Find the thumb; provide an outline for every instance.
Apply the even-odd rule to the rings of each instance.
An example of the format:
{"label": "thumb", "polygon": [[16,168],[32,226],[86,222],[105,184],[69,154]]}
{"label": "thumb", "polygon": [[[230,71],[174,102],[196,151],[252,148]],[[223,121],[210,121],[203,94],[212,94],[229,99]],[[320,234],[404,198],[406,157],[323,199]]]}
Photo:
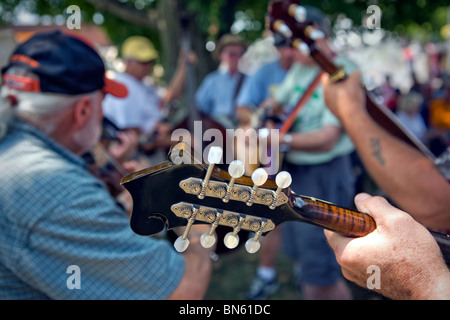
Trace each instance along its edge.
{"label": "thumb", "polygon": [[324,72],[321,77],[321,81],[322,85],[324,85],[328,84],[329,80],[329,74],[325,72]]}
{"label": "thumb", "polygon": [[356,195],[354,200],[357,208],[360,212],[366,213],[373,217],[376,222],[380,222],[384,220],[387,216],[392,215],[398,211],[398,210],[389,203],[385,198],[377,196],[372,196],[366,193],[361,193]]}
{"label": "thumb", "polygon": [[346,237],[338,233],[325,229],[324,232],[326,238],[330,246],[335,253],[336,257],[339,262],[340,256],[341,256],[344,249],[353,238]]}

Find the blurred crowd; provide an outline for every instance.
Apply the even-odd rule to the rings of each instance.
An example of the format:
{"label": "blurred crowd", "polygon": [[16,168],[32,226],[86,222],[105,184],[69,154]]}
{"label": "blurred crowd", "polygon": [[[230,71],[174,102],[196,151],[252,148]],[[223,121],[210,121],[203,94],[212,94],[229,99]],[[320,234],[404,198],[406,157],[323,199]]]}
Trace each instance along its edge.
{"label": "blurred crowd", "polygon": [[[178,128],[191,129],[193,121],[203,121],[218,129],[281,129],[292,114],[292,124],[279,134],[280,155],[276,155],[280,170],[286,170],[292,175],[292,191],[351,208],[356,194],[367,191],[384,195],[403,205],[403,201],[380,182],[376,163],[368,162],[365,152],[377,155],[377,161],[383,165],[388,151],[361,149],[353,132],[352,116],[329,107],[338,102],[325,93],[321,69],[310,55],[291,47],[289,40],[279,34],[269,33],[256,45],[251,45],[239,35],[225,34],[219,40],[213,54],[218,66],[197,83],[192,83],[198,57],[193,53],[181,48],[175,73],[164,89],[152,81],[150,75],[161,54],[147,37],[131,36],[120,46],[121,71],[114,70],[111,80],[94,48],[76,36],[56,33],[33,37],[17,47],[3,71],[2,104],[0,111],[0,166],[10,173],[2,185],[0,203],[8,204],[1,209],[0,298],[77,298],[78,293],[54,284],[68,275],[63,272],[59,277],[53,269],[78,264],[86,271],[80,298],[124,298],[128,299],[203,298],[211,272],[210,250],[198,246],[201,233],[209,230],[208,226],[195,226],[190,234],[191,250],[182,256],[172,250],[165,239],[142,239],[129,231],[128,220],[133,208],[133,198],[119,183],[124,176],[163,162],[174,140],[171,133]],[[279,288],[275,259],[282,250],[292,259],[295,284],[305,299],[351,299],[352,295],[341,269],[342,260],[336,259],[332,237],[325,235],[321,227],[303,223],[288,223],[264,237],[255,277],[246,295],[247,299],[266,299]],[[450,75],[444,66],[448,57],[444,52],[429,58],[434,64],[427,81],[419,81],[411,67],[412,86],[398,88],[388,73],[381,85],[369,90],[375,100],[390,110],[403,125],[438,157],[447,152],[450,145]],[[343,66],[351,80],[362,68],[343,53],[335,52],[330,44],[329,25],[320,11],[310,7],[307,15],[324,34],[315,44],[337,65]],[[262,45],[264,63],[245,65]],[[231,147],[259,153],[258,147],[245,142]],[[418,220],[437,226],[436,220],[417,214]],[[246,175],[263,164],[246,163]],[[376,189],[367,189],[367,183],[358,179],[376,180]],[[74,156],[80,156],[88,165],[89,175],[82,170],[83,166]],[[18,195],[32,192],[34,197],[18,200]],[[382,145],[378,139],[372,138],[371,148]],[[307,92],[312,93],[303,105],[298,104]],[[354,104],[361,103],[359,94],[355,93]],[[354,125],[361,119],[355,112]],[[383,210],[394,210],[383,203]],[[47,195],[52,201],[43,201]],[[363,73],[360,82],[366,81]]]}

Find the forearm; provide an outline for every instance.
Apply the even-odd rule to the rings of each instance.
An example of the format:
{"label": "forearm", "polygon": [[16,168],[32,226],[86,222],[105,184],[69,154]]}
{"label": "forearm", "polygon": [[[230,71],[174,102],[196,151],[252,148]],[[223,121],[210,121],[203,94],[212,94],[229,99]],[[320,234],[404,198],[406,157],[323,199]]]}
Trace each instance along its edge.
{"label": "forearm", "polygon": [[299,133],[292,133],[292,140],[290,144],[290,150],[297,150],[307,152],[325,152],[331,150],[337,142],[341,135],[341,129],[337,127],[333,126],[326,126],[319,130],[311,132]]}
{"label": "forearm", "polygon": [[242,106],[238,106],[236,109],[236,114],[239,121],[242,126],[250,125],[251,123],[252,114],[252,110],[249,108]]}
{"label": "forearm", "polygon": [[183,255],[185,262],[185,268],[183,276],[178,286],[168,299],[175,300],[197,300],[202,299],[206,293],[209,286],[212,270],[212,262],[210,256],[215,247],[207,248],[202,247],[200,243],[200,238],[202,233],[209,231],[209,226],[205,225],[198,225],[192,227],[188,235],[189,245]]}
{"label": "forearm", "polygon": [[168,103],[169,101],[178,99],[182,94],[184,90],[187,74],[187,67],[185,62],[184,61],[178,63],[178,67],[175,73],[164,97],[163,98],[164,103]]}
{"label": "forearm", "polygon": [[355,109],[351,116],[340,118],[355,145],[357,151],[371,177],[386,194],[404,210],[408,212],[425,225],[431,228],[450,228],[450,217],[448,213],[450,206],[450,186],[443,176],[439,173],[432,162],[414,149],[387,133],[372,120],[367,113],[360,109]]}
{"label": "forearm", "polygon": [[179,285],[168,299],[172,300],[199,300],[203,298],[207,291],[212,271],[212,262],[210,258],[210,251],[200,246],[199,237],[196,241],[192,241],[189,247],[184,255],[186,263],[185,271],[182,279]]}
{"label": "forearm", "polygon": [[442,257],[442,253],[435,240],[426,228],[413,219],[409,214],[391,205],[386,199],[379,197],[373,197],[367,194],[360,194],[355,197],[355,203],[358,210],[371,215],[376,223],[377,229],[364,237],[356,238],[349,238],[337,233],[325,230],[325,234],[331,247],[336,255],[337,262],[341,265],[343,274],[346,278],[362,287],[370,288],[389,298],[402,300],[409,299],[419,300],[432,299],[450,299],[450,273]]}
{"label": "forearm", "polygon": [[[420,300],[450,300],[450,272],[444,265],[436,272],[440,272],[441,275],[435,278],[435,281],[432,281],[429,285],[422,288],[419,286],[417,291],[413,292],[411,299]],[[431,275],[431,280],[436,275]],[[425,278],[422,276],[422,281]]]}

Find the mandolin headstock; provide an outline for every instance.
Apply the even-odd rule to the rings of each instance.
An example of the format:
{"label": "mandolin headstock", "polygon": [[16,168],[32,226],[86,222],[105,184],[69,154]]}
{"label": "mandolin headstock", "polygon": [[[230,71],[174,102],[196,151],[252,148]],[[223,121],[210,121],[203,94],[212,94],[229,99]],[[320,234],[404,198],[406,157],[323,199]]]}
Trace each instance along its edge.
{"label": "mandolin headstock", "polygon": [[259,239],[286,221],[299,221],[311,223],[351,236],[361,236],[373,230],[375,226],[370,216],[343,208],[321,200],[295,194],[289,187],[292,180],[290,174],[284,171],[278,173],[274,180],[268,179],[266,171],[262,168],[255,170],[251,177],[244,176],[244,165],[238,161],[231,162],[226,172],[215,165],[221,162],[222,150],[216,147],[211,147],[208,157],[208,165],[187,143],[179,142],[174,145],[169,153],[169,160],[158,165],[135,173],[123,178],[122,185],[131,193],[133,200],[133,207],[130,224],[133,231],[139,235],[152,236],[166,229],[186,226],[184,234],[178,238],[174,245],[179,252],[186,250],[189,244],[188,235],[192,224],[210,224],[210,231],[201,236],[201,244],[205,247],[212,247],[216,242],[215,231],[218,226],[227,227],[231,230],[224,238],[224,245],[230,249],[235,248],[239,242],[238,233],[242,230],[249,231],[255,235],[244,244],[249,253],[257,252],[260,246]]}
{"label": "mandolin headstock", "polygon": [[285,0],[281,1],[274,1],[269,3],[268,11],[266,19],[267,28],[276,33],[280,34],[285,37],[292,47],[298,50],[306,56],[311,56],[325,72],[329,73],[331,81],[339,81],[346,77],[345,71],[342,67],[334,65],[329,53],[327,54],[317,46],[317,41],[325,37],[325,33],[319,29],[317,25],[310,17],[307,9],[299,4],[299,2],[294,0]]}
{"label": "mandolin headstock", "polygon": [[222,150],[216,146],[211,148],[208,157],[208,164],[203,161],[187,143],[179,142],[172,147],[169,153],[169,160],[157,166],[137,172],[124,178],[121,184],[132,194],[134,206],[131,218],[131,227],[136,234],[152,236],[166,229],[186,226],[185,234],[174,243],[177,251],[184,251],[188,246],[187,237],[191,226],[198,223],[211,224],[210,232],[202,236],[201,243],[205,248],[215,244],[214,230],[219,226],[230,227],[230,233],[225,236],[224,241],[227,248],[235,248],[239,242],[238,232],[242,230],[254,232],[255,236],[246,243],[248,252],[256,252],[259,247],[259,238],[271,231],[278,225],[288,220],[294,220],[302,218],[288,207],[291,178],[288,172],[280,172],[274,181],[269,179],[266,171],[262,168],[255,170],[251,177],[244,176],[244,164],[237,160],[229,164],[227,172],[216,166],[222,159]]}

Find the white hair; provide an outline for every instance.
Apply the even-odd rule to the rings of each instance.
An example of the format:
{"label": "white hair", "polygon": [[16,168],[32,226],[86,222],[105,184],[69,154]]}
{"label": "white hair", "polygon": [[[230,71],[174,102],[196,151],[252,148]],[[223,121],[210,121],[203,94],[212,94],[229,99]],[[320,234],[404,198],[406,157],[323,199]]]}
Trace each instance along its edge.
{"label": "white hair", "polygon": [[[48,135],[52,133],[57,126],[59,117],[65,109],[73,105],[83,96],[90,96],[93,100],[99,97],[98,90],[91,93],[75,95],[41,92],[30,92],[22,91],[3,86],[0,92],[0,141],[6,133],[10,117],[14,115],[29,122]],[[37,76],[20,67],[13,67],[7,70],[8,74],[24,76],[35,78]]]}

